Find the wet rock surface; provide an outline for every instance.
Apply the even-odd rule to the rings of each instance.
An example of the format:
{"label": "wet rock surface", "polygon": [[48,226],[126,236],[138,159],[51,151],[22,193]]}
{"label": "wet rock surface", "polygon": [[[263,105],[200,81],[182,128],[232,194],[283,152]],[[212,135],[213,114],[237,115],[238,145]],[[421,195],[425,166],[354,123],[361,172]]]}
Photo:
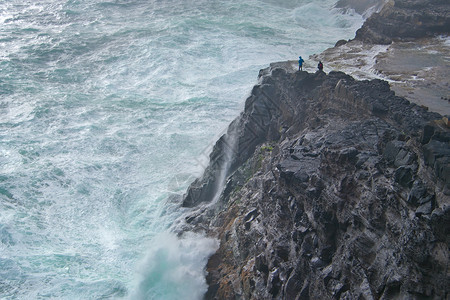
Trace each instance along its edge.
{"label": "wet rock surface", "polygon": [[[450,214],[450,138],[448,128],[441,123],[441,116],[430,112],[394,94],[387,83],[380,80],[358,81],[341,72],[322,73],[289,72],[290,67],[278,64],[260,72],[260,82],[247,100],[245,111],[232,125],[240,124],[236,129],[237,142],[225,187],[215,205],[201,206],[212,199],[198,198],[195,204],[200,208],[187,218],[187,229],[202,230],[220,239],[220,248],[210,259],[207,266],[209,288],[205,299],[447,299],[449,291],[448,262]],[[210,171],[190,188],[206,187],[215,171]],[[217,144],[210,157],[221,157],[222,148]],[[210,166],[220,167],[220,163],[212,162]]]}
{"label": "wet rock surface", "polygon": [[404,97],[417,104],[444,115],[450,115],[450,70],[449,66],[450,52],[449,36],[450,32],[450,2],[438,0],[431,1],[419,0],[372,1],[364,1],[360,3],[350,0],[343,0],[338,2],[338,7],[357,9],[358,6],[377,5],[386,2],[380,12],[371,15],[357,32],[355,39],[348,41],[338,41],[334,48],[327,49],[323,53],[311,56],[310,60],[323,62],[326,70],[342,70],[358,79],[380,78],[388,81],[397,95]]}
{"label": "wet rock surface", "polygon": [[407,39],[428,37],[440,34],[448,34],[450,26],[450,20],[448,16],[450,12],[450,6],[447,0],[431,0],[427,1],[419,0],[397,0],[391,1],[384,5],[380,12],[372,15],[356,33],[356,39],[375,44],[389,44],[396,39]]}
{"label": "wet rock surface", "polygon": [[325,65],[325,70],[342,70],[360,80],[369,79],[382,79],[388,81],[393,91],[399,96],[404,97],[410,101],[427,108],[431,111],[437,112],[443,115],[450,115],[450,69],[448,63],[450,56],[450,45],[441,37],[404,42],[397,41],[388,46],[384,46],[362,43],[361,41],[353,40],[337,47],[331,48],[317,55],[313,55],[310,59],[323,61]]}

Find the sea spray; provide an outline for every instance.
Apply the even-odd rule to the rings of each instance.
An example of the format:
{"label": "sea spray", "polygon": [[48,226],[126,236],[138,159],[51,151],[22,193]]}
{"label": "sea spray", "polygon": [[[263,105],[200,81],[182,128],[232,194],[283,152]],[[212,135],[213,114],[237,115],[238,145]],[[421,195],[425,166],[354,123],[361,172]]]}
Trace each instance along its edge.
{"label": "sea spray", "polygon": [[230,168],[233,161],[235,157],[236,152],[236,145],[238,138],[239,132],[235,122],[230,125],[228,132],[223,136],[222,158],[221,156],[220,160],[220,164],[218,167],[218,172],[214,189],[214,195],[211,200],[211,204],[216,203],[219,199],[222,193],[225,186],[226,180],[230,172]]}
{"label": "sea spray", "polygon": [[235,119],[228,128],[227,132],[220,137],[212,148],[212,152],[209,155],[209,164],[203,173],[202,177],[197,178],[190,186],[183,200],[183,207],[188,207],[192,208],[202,202],[210,204],[214,204],[219,198],[225,185],[226,177],[233,171],[231,167],[235,161],[237,148],[238,135],[240,134],[240,130]]}
{"label": "sea spray", "polygon": [[179,237],[172,233],[161,233],[153,239],[152,243],[149,247],[148,254],[141,264],[138,271],[140,275],[137,279],[136,286],[134,292],[130,295],[129,299],[155,299],[176,300],[180,299],[191,300],[196,300],[201,299],[207,289],[205,277],[205,267],[208,257],[214,253],[218,247],[218,240],[206,237],[197,233],[186,233]]}

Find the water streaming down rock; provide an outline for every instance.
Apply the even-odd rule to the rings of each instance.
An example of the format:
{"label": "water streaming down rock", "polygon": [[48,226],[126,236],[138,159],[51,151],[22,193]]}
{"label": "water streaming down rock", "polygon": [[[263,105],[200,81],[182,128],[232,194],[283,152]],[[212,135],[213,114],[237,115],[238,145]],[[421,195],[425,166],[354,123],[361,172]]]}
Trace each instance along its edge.
{"label": "water streaming down rock", "polygon": [[230,124],[226,134],[221,136],[214,146],[210,155],[210,163],[206,169],[202,177],[197,179],[191,184],[187,193],[183,200],[183,207],[193,207],[203,202],[210,203],[215,203],[221,195],[227,178],[236,168],[243,159],[242,152],[242,147],[254,147],[256,140],[255,138],[249,143],[242,144],[242,135],[247,134],[241,130],[245,127],[242,121],[235,121]]}
{"label": "water streaming down rock", "polygon": [[222,193],[225,186],[226,180],[232,171],[231,167],[232,163],[235,159],[234,155],[238,154],[236,146],[236,143],[238,139],[238,128],[234,125],[230,126],[228,131],[221,141],[223,149],[223,156],[218,160],[217,158],[212,161],[220,161],[218,168],[218,174],[214,175],[217,176],[217,181],[214,187],[213,197],[211,203],[214,204],[218,201]]}

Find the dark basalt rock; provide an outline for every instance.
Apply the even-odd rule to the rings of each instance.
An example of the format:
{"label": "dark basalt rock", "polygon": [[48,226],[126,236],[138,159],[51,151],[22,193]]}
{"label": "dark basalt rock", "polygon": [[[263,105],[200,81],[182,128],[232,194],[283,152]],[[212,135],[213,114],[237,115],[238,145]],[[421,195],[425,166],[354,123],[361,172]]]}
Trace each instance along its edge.
{"label": "dark basalt rock", "polygon": [[348,43],[348,41],[346,40],[340,40],[336,42],[334,47],[339,47]]}
{"label": "dark basalt rock", "polygon": [[388,2],[379,13],[376,13],[369,17],[361,28],[356,33],[355,39],[374,44],[389,44],[396,39],[405,39],[429,37],[441,34],[448,34],[450,29],[450,17],[449,19],[450,6],[447,0],[432,0],[428,1],[418,0],[396,0]]}
{"label": "dark basalt rock", "polygon": [[[445,299],[448,295],[449,280],[447,273],[450,241],[447,230],[450,217],[450,198],[445,192],[449,187],[449,129],[439,124],[441,116],[427,111],[394,95],[386,82],[378,80],[360,82],[341,72],[311,74],[304,72],[289,73],[279,64],[260,72],[260,84],[255,87],[246,102],[245,111],[232,123],[228,135],[236,134],[226,186],[217,203],[190,215],[192,230],[205,229],[220,239],[220,248],[210,259],[207,266],[209,288],[205,299]],[[226,149],[219,140],[211,155],[212,160],[203,178],[193,183],[183,205],[195,206],[212,200],[209,191]]]}

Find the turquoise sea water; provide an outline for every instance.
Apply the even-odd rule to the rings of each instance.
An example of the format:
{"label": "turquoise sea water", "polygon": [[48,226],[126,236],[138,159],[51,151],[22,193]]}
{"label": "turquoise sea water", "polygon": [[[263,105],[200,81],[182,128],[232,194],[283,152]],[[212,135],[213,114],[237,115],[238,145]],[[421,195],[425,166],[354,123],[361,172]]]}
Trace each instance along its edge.
{"label": "turquoise sea water", "polygon": [[170,233],[170,225],[186,211],[168,197],[173,194],[182,194],[193,179],[201,174],[211,145],[241,110],[246,97],[256,82],[258,71],[273,61],[292,60],[322,51],[340,39],[352,38],[362,22],[361,16],[333,10],[334,0],[177,1],[173,0],[0,0],[0,299],[200,299],[206,288],[203,271],[207,258],[214,250],[216,241],[192,234],[180,240]]}

